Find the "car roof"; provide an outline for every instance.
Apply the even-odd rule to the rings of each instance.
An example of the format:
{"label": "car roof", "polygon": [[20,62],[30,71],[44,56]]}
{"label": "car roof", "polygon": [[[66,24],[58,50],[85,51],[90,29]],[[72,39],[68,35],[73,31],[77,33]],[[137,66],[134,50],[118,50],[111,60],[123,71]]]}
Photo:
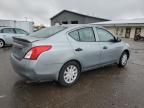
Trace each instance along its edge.
{"label": "car roof", "polygon": [[[1,26],[0,29],[8,28],[17,29],[21,29],[21,28],[11,27],[5,26]],[[22,29],[22,30],[23,30],[24,29]]]}
{"label": "car roof", "polygon": [[[106,29],[104,27],[94,24],[62,24],[64,25],[60,25],[58,26],[70,28],[71,30],[71,28],[82,27],[95,27],[102,28]],[[56,27],[58,27],[57,25]]]}
{"label": "car roof", "polygon": [[64,25],[60,25],[63,26],[69,27],[80,26],[94,26],[101,27],[101,26],[94,24],[62,24]]}

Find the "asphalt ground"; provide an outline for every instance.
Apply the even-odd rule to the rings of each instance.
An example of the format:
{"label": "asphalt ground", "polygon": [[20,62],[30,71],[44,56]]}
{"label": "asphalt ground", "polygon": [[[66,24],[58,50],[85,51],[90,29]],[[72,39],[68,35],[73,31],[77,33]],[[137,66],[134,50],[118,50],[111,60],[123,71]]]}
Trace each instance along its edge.
{"label": "asphalt ground", "polygon": [[54,82],[36,83],[27,83],[13,71],[12,67],[10,63],[10,57],[11,47],[7,47],[0,50],[0,108],[143,108],[144,106],[144,42],[135,42],[129,39],[129,40],[123,39],[131,45],[131,56],[127,66],[124,68],[119,68],[115,65],[108,66],[98,69],[91,71],[86,72],[82,74],[78,82],[74,86],[66,88],[61,86]]}

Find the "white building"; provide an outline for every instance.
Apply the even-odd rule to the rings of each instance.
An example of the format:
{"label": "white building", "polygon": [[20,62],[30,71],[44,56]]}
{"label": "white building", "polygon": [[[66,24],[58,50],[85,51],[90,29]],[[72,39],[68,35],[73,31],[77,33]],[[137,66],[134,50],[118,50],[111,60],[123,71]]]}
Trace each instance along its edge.
{"label": "white building", "polygon": [[95,24],[106,27],[109,31],[110,31],[115,35],[126,38],[134,38],[137,33],[138,35],[138,33],[142,36],[144,36],[144,19],[140,19],[142,18],[138,19],[124,20],[108,21],[104,22],[96,23]]}
{"label": "white building", "polygon": [[32,33],[34,28],[33,29],[34,22],[27,21],[23,21],[9,20],[4,20],[0,19],[0,26],[4,26],[13,27],[20,28],[30,33]]}

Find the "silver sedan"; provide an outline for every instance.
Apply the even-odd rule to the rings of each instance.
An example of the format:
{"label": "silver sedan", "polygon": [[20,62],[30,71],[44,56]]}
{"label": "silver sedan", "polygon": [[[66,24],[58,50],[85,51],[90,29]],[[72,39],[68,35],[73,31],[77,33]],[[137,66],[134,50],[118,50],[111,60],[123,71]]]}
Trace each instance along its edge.
{"label": "silver sedan", "polygon": [[50,27],[39,31],[34,33],[27,37],[17,37],[19,38],[14,37],[14,41],[13,48],[11,56],[11,62],[14,69],[19,75],[33,81],[54,81],[52,80],[58,81],[61,85],[66,86],[70,86],[74,84],[78,80],[81,73],[82,72],[94,69],[108,65],[117,63],[119,67],[125,67],[130,56],[129,46],[127,43],[123,42],[108,31],[105,28],[94,25],[88,24],[90,25],[67,25]]}
{"label": "silver sedan", "polygon": [[25,31],[19,28],[5,27],[0,27],[0,48],[4,47],[6,45],[12,45],[13,41],[13,37],[18,36],[24,36],[28,35],[28,32]]}

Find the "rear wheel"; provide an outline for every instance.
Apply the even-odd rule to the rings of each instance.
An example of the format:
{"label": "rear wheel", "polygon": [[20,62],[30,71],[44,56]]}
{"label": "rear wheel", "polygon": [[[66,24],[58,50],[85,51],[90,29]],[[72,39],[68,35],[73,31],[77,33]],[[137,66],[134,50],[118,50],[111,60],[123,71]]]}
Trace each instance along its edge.
{"label": "rear wheel", "polygon": [[120,58],[119,62],[118,66],[119,64],[119,67],[125,67],[127,65],[128,57],[128,53],[127,52],[123,52]]}
{"label": "rear wheel", "polygon": [[3,40],[1,38],[0,41],[0,48],[4,47],[4,43],[5,44]]}
{"label": "rear wheel", "polygon": [[78,63],[74,61],[73,61],[66,63],[62,68],[60,72],[59,79],[59,83],[64,86],[70,86],[74,84],[78,79],[80,75],[80,67]]}

